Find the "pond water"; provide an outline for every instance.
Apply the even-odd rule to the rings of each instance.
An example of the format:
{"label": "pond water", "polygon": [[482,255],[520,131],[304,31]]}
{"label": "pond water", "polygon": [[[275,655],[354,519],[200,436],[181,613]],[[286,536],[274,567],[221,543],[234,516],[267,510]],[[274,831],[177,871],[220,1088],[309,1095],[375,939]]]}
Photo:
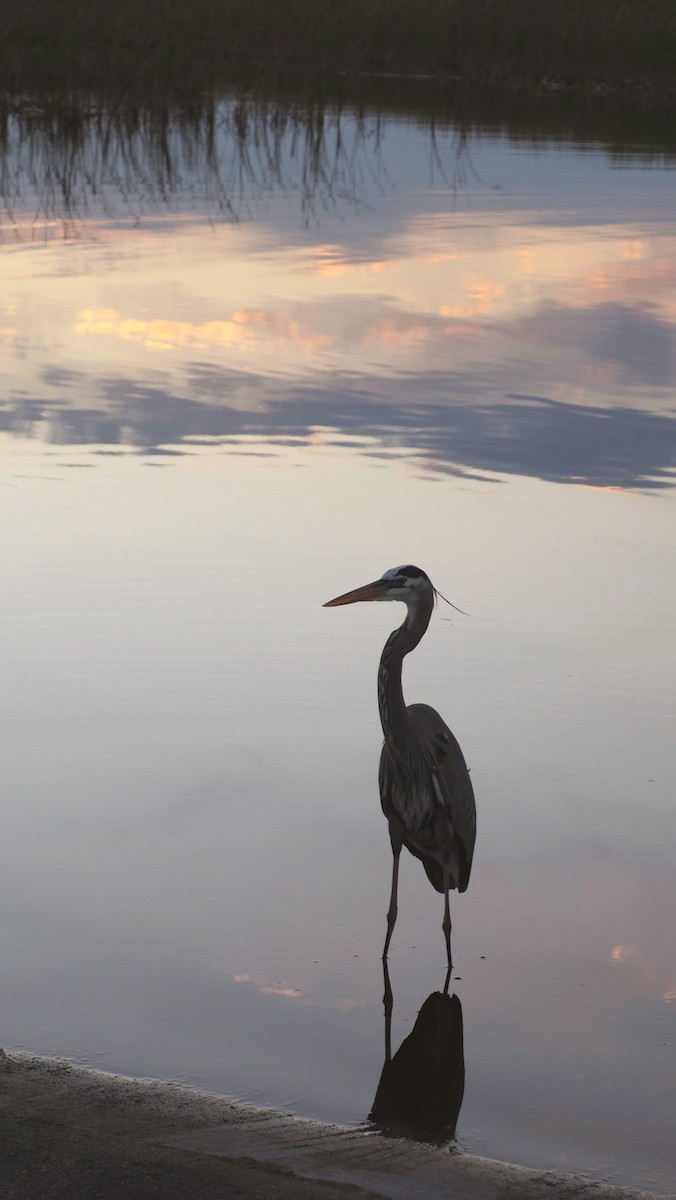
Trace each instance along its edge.
{"label": "pond water", "polygon": [[[489,129],[469,134],[412,121],[324,113],[322,126],[257,117],[243,133],[224,100],[209,144],[176,125],[157,141],[143,129],[107,140],[93,126],[76,146],[15,124],[5,148],[2,241],[2,662],[3,785],[1,983],[4,1044],[135,1075],[174,1078],[251,1102],[351,1125],[367,1120],[384,1061],[381,954],[392,860],[376,782],[381,739],[374,684],[382,643],[404,614],[397,604],[323,610],[322,603],[400,563],[416,562],[467,616],[441,605],[403,674],[406,698],[435,705],[456,733],[472,771],[480,829],[469,891],[453,898],[454,990],[463,1005],[465,1078],[457,1145],[474,1153],[676,1192],[676,914],[675,837],[676,239],[673,162],[641,148],[614,156],[599,146],[520,141]],[[417,861],[404,854],[391,959],[395,1049],[444,978],[443,905]]]}

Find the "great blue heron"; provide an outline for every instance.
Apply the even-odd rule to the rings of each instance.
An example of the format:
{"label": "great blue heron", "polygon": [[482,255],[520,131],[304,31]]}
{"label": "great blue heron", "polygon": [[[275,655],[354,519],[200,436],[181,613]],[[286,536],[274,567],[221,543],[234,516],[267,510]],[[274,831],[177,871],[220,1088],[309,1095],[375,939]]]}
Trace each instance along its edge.
{"label": "great blue heron", "polygon": [[443,932],[445,936],[448,966],[446,990],[452,970],[449,889],[465,892],[469,882],[476,832],[475,800],[467,766],[456,738],[438,713],[427,704],[404,705],[401,677],[403,658],[418,645],[428,627],[437,593],[426,573],[413,565],[407,565],[387,570],[379,580],[332,599],[324,607],[344,605],[360,601],[401,600],[408,606],[404,623],[390,635],[385,644],[378,671],[378,701],[384,740],[379,769],[379,781],[382,809],[387,818],[393,854],[392,884],[386,936],[382,957],[385,964],[396,919],[399,858],[403,845],[420,860],[433,887],[444,896]]}

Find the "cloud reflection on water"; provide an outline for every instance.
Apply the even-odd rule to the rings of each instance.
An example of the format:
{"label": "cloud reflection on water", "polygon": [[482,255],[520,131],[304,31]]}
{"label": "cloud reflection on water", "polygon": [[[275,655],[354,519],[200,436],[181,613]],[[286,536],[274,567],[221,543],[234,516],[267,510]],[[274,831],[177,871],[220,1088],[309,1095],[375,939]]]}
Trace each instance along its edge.
{"label": "cloud reflection on water", "polygon": [[192,367],[182,395],[165,387],[112,378],[102,380],[86,408],[78,408],[72,397],[93,381],[70,373],[65,379],[50,372],[49,382],[70,393],[69,401],[37,400],[6,405],[0,412],[0,429],[23,436],[34,434],[58,445],[125,445],[146,452],[196,452],[203,441],[246,448],[330,443],[337,437],[358,452],[410,460],[428,472],[480,477],[487,473],[524,475],[551,481],[603,487],[656,489],[673,485],[676,462],[676,421],[670,416],[625,406],[573,405],[545,395],[514,392],[492,400],[477,397],[474,379],[429,371],[419,378],[411,375],[374,386],[370,393],[350,379],[326,380],[315,386],[239,375],[214,367]]}
{"label": "cloud reflection on water", "polygon": [[[338,241],[307,233],[300,243],[274,223],[237,229],[130,233],[124,253],[101,256],[101,247],[79,248],[77,261],[63,247],[31,248],[9,259],[15,270],[3,321],[8,383],[0,410],[0,429],[61,444],[196,453],[199,438],[226,445],[243,438],[276,446],[320,437],[350,439],[356,452],[407,458],[420,470],[443,475],[515,474],[602,487],[654,489],[671,486],[676,459],[675,381],[676,240],[663,222],[585,226],[555,213],[535,224],[531,213],[410,212],[396,235],[366,215]],[[441,203],[438,191],[419,198],[433,209]],[[34,299],[37,267],[42,301]]]}

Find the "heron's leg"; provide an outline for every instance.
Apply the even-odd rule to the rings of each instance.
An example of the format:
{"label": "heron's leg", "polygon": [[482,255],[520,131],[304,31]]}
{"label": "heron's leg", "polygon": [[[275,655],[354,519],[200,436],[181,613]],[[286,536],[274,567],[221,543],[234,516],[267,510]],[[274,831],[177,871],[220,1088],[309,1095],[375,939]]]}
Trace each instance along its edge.
{"label": "heron's leg", "polygon": [[393,862],[392,881],[390,903],[387,918],[387,932],[382,957],[384,962],[387,959],[388,951],[391,938],[397,916],[397,900],[398,880],[399,860],[401,849],[401,845],[397,846],[393,843]]}
{"label": "heron's leg", "polygon": [[389,974],[387,958],[383,956],[384,996],[385,1030],[385,1063],[391,1062],[391,1025],[393,1006],[393,997]]}
{"label": "heron's leg", "polygon": [[449,887],[448,868],[444,867],[443,872],[444,894],[444,916],[442,926],[445,937],[447,953],[447,973],[444,988],[444,994],[447,994],[452,970],[453,966],[451,954],[451,943],[450,939],[451,931],[450,902],[449,904]]}

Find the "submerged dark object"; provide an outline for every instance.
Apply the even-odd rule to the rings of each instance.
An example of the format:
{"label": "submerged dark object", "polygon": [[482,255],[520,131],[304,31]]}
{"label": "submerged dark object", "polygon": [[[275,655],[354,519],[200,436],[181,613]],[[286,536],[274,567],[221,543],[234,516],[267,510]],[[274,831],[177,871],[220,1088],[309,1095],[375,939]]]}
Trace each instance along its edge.
{"label": "submerged dark object", "polygon": [[370,1116],[385,1132],[436,1140],[453,1138],[464,1094],[464,1054],[462,1008],[458,996],[434,992],[425,1000],[412,1030],[392,1059],[384,1064]]}

